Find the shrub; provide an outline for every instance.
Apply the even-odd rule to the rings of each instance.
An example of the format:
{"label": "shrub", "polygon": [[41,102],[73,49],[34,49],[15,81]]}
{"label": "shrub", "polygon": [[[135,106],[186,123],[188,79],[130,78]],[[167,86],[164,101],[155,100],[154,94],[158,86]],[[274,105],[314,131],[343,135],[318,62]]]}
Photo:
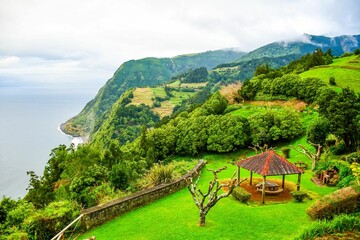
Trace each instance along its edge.
{"label": "shrub", "polygon": [[28,217],[24,222],[26,231],[31,239],[49,239],[54,236],[65,227],[69,223],[75,218],[77,217],[79,213],[77,204],[73,202],[67,201],[61,201],[57,202],[53,202],[51,203],[43,209],[38,211],[34,214]]}
{"label": "shrub", "polygon": [[338,188],[342,188],[350,186],[354,181],[355,179],[353,175],[349,175],[345,177],[340,180],[337,185]]}
{"label": "shrub", "polygon": [[341,215],[336,217],[331,221],[322,221],[316,222],[313,224],[308,228],[297,238],[296,239],[302,240],[302,239],[306,240],[313,239],[320,237],[326,234],[331,234],[341,232],[350,231],[355,229],[359,229],[360,225],[360,220],[358,216],[346,215]]}
{"label": "shrub", "polygon": [[359,206],[360,196],[360,192],[358,188],[352,187],[347,187],[336,191],[331,194],[327,195],[320,199],[310,206],[307,210],[307,214],[313,219],[332,219],[336,215],[346,213],[346,214],[355,212]]}
{"label": "shrub", "polygon": [[330,77],[329,80],[329,84],[333,86],[337,85],[336,84],[336,82],[334,77]]}
{"label": "shrub", "polygon": [[233,196],[239,201],[243,203],[246,203],[249,199],[250,201],[251,195],[250,193],[249,193],[244,189],[238,186],[233,189],[232,196]]}
{"label": "shrub", "polygon": [[285,158],[290,158],[290,150],[292,150],[288,147],[282,147],[281,150]]}
{"label": "shrub", "polygon": [[157,164],[153,164],[155,165],[151,168],[147,177],[150,179],[152,184],[154,185],[158,185],[162,183],[168,183],[170,182],[176,177],[174,173],[174,166],[171,164],[165,165]]}
{"label": "shrub", "polygon": [[308,198],[308,194],[306,192],[300,191],[294,191],[292,192],[291,193],[292,197],[293,196],[295,202],[303,202],[303,201],[307,196]]}
{"label": "shrub", "polygon": [[161,107],[161,103],[158,101],[156,101],[153,103],[153,107]]}
{"label": "shrub", "polygon": [[360,154],[358,152],[354,152],[349,154],[345,157],[345,160],[350,164],[354,163],[352,162],[359,163],[360,163]]}
{"label": "shrub", "polygon": [[333,154],[337,155],[341,155],[345,153],[346,153],[347,149],[346,150],[346,145],[342,142],[338,144],[334,146],[333,146],[330,148]]}

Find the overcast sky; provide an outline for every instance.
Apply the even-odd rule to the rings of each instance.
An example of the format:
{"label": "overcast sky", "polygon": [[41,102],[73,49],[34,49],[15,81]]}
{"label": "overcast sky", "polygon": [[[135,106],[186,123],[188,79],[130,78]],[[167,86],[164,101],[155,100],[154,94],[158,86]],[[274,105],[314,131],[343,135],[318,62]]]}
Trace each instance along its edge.
{"label": "overcast sky", "polygon": [[124,61],[151,56],[158,57],[170,57],[181,54],[234,47],[244,51],[250,51],[270,42],[295,39],[304,33],[332,36],[356,34],[360,34],[360,1],[338,0],[254,0],[250,1],[240,0],[181,0],[177,1],[165,0],[0,0],[0,86],[12,82],[49,85],[76,83],[80,86],[85,83],[101,86]]}

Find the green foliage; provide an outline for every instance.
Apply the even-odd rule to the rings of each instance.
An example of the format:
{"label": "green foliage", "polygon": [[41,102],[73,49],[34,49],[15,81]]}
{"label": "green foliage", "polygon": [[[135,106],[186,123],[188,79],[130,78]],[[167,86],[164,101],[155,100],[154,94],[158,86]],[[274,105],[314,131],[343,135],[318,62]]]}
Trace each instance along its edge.
{"label": "green foliage", "polygon": [[113,187],[123,190],[127,189],[128,185],[129,187],[130,178],[130,174],[131,170],[123,163],[119,163],[115,165],[114,164],[111,170],[110,177],[110,181]]}
{"label": "green foliage", "polygon": [[290,154],[291,148],[289,147],[283,147],[279,150],[281,150],[285,158],[288,158],[286,159],[290,158]]}
{"label": "green foliage", "polygon": [[89,167],[88,167],[86,171],[79,176],[74,178],[71,183],[69,189],[73,199],[74,199],[81,204],[88,207],[98,204],[97,196],[92,193],[92,189],[97,186],[100,185],[108,179],[109,179],[109,172],[107,168],[100,165],[95,164]]}
{"label": "green foliage", "polygon": [[254,76],[256,76],[264,74],[268,74],[270,71],[271,70],[269,64],[267,63],[264,65],[261,64],[256,67],[255,71]]}
{"label": "green foliage", "polygon": [[356,180],[357,184],[360,185],[360,164],[357,162],[353,162],[350,167],[352,171],[352,173],[353,175]]}
{"label": "green foliage", "polygon": [[330,132],[330,123],[328,119],[322,117],[318,117],[313,121],[307,129],[307,135],[308,141],[309,141],[315,144],[320,144],[323,146],[325,145],[326,139]]}
{"label": "green foliage", "polygon": [[291,194],[294,199],[295,202],[303,202],[303,201],[307,196],[308,198],[308,196],[307,192],[299,191],[292,191]]}
{"label": "green foliage", "polygon": [[335,77],[330,77],[329,80],[329,84],[333,86],[337,85],[336,84]]}
{"label": "green foliage", "polygon": [[355,230],[360,228],[360,220],[359,216],[351,215],[347,215],[343,214],[343,215],[336,216],[332,221],[319,221],[315,222],[309,227],[302,232],[300,236],[295,239],[302,240],[309,240],[321,237],[326,234],[332,234]]}
{"label": "green foliage", "polygon": [[312,219],[331,219],[335,216],[343,213],[348,214],[357,211],[359,204],[360,191],[356,188],[352,187],[347,187],[338,190],[333,193],[326,196],[318,200],[314,203],[308,208],[307,213]]}
{"label": "green foliage", "polygon": [[[107,147],[113,139],[117,139],[119,143],[124,144],[128,141],[132,141],[139,136],[141,128],[143,125],[147,127],[154,127],[156,123],[160,121],[160,117],[151,110],[150,106],[144,105],[145,104],[138,105],[128,104],[132,91],[133,90],[129,90],[113,105],[107,118],[101,124],[96,132],[91,137],[91,142],[97,145],[102,148],[106,149]],[[159,102],[154,102],[155,105],[159,106],[162,104]]]}
{"label": "green foliage", "polygon": [[24,199],[32,203],[33,203],[36,208],[42,208],[54,200],[54,196],[53,192],[52,185],[47,184],[43,177],[38,176],[32,171],[27,172],[27,173],[30,177],[29,183],[29,187],[27,188],[28,192],[25,197]]}
{"label": "green foliage", "polygon": [[360,163],[360,153],[358,152],[354,152],[349,154],[345,157],[345,159],[349,164],[356,163]]}
{"label": "green foliage", "polygon": [[17,204],[18,203],[14,200],[13,200],[10,198],[3,196],[0,202],[0,224],[4,224],[6,220],[8,214],[12,209],[16,208]]}
{"label": "green foliage", "polygon": [[251,197],[251,194],[249,193],[244,189],[238,186],[233,189],[232,196],[238,200],[239,201],[243,203],[245,203],[249,201]]}
{"label": "green foliage", "polygon": [[24,223],[26,231],[31,239],[50,239],[54,236],[70,223],[73,219],[77,217],[79,212],[78,207],[75,203],[67,201],[62,201],[58,202],[53,202],[43,209],[38,211],[31,215],[26,219]]}
{"label": "green foliage", "polygon": [[255,114],[249,117],[250,128],[252,140],[252,144],[257,144],[272,143],[281,140],[288,140],[293,139],[298,136],[303,132],[302,127],[300,122],[300,118],[298,113],[292,110],[287,110],[283,111],[267,111],[269,112]]}
{"label": "green foliage", "polygon": [[148,175],[147,173],[146,177],[149,181],[149,185],[147,186],[142,186],[145,187],[154,186],[164,183],[168,183],[175,179],[177,176],[175,173],[174,169],[174,165],[170,163],[170,164],[165,165],[159,164],[154,164],[152,168],[150,169]]}
{"label": "green foliage", "polygon": [[303,101],[310,103],[314,102],[317,96],[319,89],[326,85],[321,80],[314,78],[308,78],[302,79],[297,75],[292,74],[288,74],[281,77],[278,77],[274,79],[264,78],[263,79],[262,75],[255,77],[248,81],[245,81],[242,87],[239,91],[240,97],[246,100],[251,100],[256,98],[256,96],[263,95],[269,95],[273,97],[281,98],[281,96],[290,97],[294,97]]}
{"label": "green foliage", "polygon": [[331,126],[331,130],[337,138],[343,140],[346,147],[347,151],[355,150],[359,144],[360,128],[359,119],[360,121],[360,100],[357,94],[352,90],[345,88],[339,94],[331,90],[322,90],[319,96],[317,101],[320,106],[319,111],[323,116],[329,120]]}
{"label": "green foliage", "polygon": [[193,83],[202,82],[206,82],[208,76],[208,72],[206,68],[205,67],[202,67],[195,69],[188,72],[185,75],[181,80],[181,82],[186,83]]}

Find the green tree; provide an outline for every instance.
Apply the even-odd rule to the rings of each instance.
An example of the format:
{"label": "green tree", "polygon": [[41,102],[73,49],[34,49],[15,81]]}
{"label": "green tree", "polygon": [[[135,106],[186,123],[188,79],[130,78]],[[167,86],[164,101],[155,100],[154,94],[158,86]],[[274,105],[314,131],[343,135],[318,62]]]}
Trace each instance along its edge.
{"label": "green tree", "polygon": [[327,90],[321,94],[318,99],[318,102],[320,106],[319,112],[328,119],[331,125],[331,129],[335,136],[343,140],[345,144],[348,151],[355,150],[359,143],[359,138],[360,126],[359,122],[360,118],[360,101],[358,95],[352,90],[345,88],[339,93],[337,93]]}
{"label": "green tree", "polygon": [[310,125],[307,130],[307,135],[308,141],[309,141],[315,144],[319,144],[323,146],[325,145],[326,138],[330,132],[330,121],[327,119],[323,117],[318,117],[320,118],[316,118]]}
{"label": "green tree", "polygon": [[126,163],[118,163],[112,167],[110,174],[110,179],[111,185],[118,189],[125,190],[129,186],[130,176],[130,172],[131,172],[126,165]]}

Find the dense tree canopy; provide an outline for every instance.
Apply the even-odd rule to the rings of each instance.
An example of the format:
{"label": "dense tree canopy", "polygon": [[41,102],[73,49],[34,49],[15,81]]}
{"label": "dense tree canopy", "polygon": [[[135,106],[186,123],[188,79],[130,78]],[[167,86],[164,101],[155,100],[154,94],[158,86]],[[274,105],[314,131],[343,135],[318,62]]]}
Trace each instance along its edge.
{"label": "dense tree canopy", "polygon": [[358,95],[352,90],[345,88],[341,92],[337,93],[333,91],[324,89],[320,94],[318,98],[318,102],[320,106],[319,111],[330,123],[332,133],[336,135],[339,139],[343,140],[346,146],[349,151],[354,150],[359,145],[360,123],[360,100]]}

